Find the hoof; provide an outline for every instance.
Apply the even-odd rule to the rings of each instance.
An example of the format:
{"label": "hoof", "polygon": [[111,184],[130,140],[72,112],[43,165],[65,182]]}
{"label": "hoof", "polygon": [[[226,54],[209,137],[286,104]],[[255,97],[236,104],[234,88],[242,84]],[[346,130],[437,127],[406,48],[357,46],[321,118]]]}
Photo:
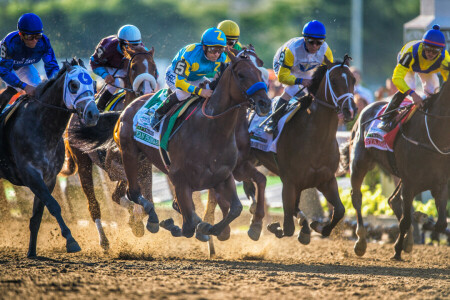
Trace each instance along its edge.
{"label": "hoof", "polygon": [[180,228],[177,226],[173,226],[170,230],[171,233],[173,237],[180,237],[182,236],[182,232],[181,228]]}
{"label": "hoof", "polygon": [[145,231],[144,225],[142,221],[136,221],[136,220],[133,215],[130,215],[129,221],[128,223],[131,229],[133,234],[137,237],[141,237],[144,235]]}
{"label": "hoof", "polygon": [[160,227],[162,227],[162,228],[170,231],[173,227],[174,225],[175,227],[174,222],[172,218],[168,219],[167,219],[160,222]]}
{"label": "hoof", "polygon": [[252,222],[248,231],[248,236],[254,241],[258,241],[260,237],[262,229],[262,222]]}
{"label": "hoof", "polygon": [[307,233],[305,233],[301,231],[300,232],[298,236],[298,240],[301,244],[306,245],[308,245],[310,243],[310,239],[311,235]]}
{"label": "hoof", "polygon": [[403,250],[407,253],[411,253],[413,249],[414,241],[413,234],[411,230],[406,236],[406,237],[403,242]]}
{"label": "hoof", "polygon": [[30,249],[27,254],[27,258],[36,258],[37,256],[35,249],[34,251],[30,251]]}
{"label": "hoof", "polygon": [[279,222],[274,223],[270,224],[267,227],[268,231],[274,234],[278,238],[282,238],[283,236],[283,231]]}
{"label": "hoof", "polygon": [[67,240],[66,247],[68,253],[75,253],[81,251],[81,247],[79,245],[73,237],[72,237]]}
{"label": "hoof", "polygon": [[221,233],[217,235],[217,239],[220,241],[225,241],[229,239],[230,237],[231,230],[229,226],[226,226],[222,231]]}
{"label": "hoof", "polygon": [[206,222],[200,222],[197,226],[195,230],[201,234],[206,235],[210,235],[210,232],[213,226]]}
{"label": "hoof", "polygon": [[108,251],[110,247],[110,245],[108,239],[104,239],[100,241],[100,245],[101,247],[104,251]]}
{"label": "hoof", "polygon": [[361,257],[362,256],[365,254],[367,246],[367,244],[366,240],[362,240],[358,239],[359,240],[355,243],[354,250],[354,251],[356,255]]}
{"label": "hoof", "polygon": [[150,219],[149,219],[146,226],[147,230],[151,232],[152,233],[157,233],[159,230],[159,223],[154,223],[150,222]]}
{"label": "hoof", "polygon": [[256,202],[252,202],[252,203],[249,209],[249,212],[253,215],[255,214],[256,210],[257,203]]}
{"label": "hoof", "polygon": [[311,228],[315,231],[321,234],[322,234],[323,228],[323,226],[319,223],[321,222],[315,221],[314,221],[310,223],[310,228]]}
{"label": "hoof", "polygon": [[200,233],[197,231],[196,232],[196,239],[202,242],[208,242],[210,240],[210,236],[209,235],[205,235]]}
{"label": "hoof", "polygon": [[394,256],[390,258],[391,260],[396,261],[403,261],[401,257],[401,255],[399,255],[395,254]]}

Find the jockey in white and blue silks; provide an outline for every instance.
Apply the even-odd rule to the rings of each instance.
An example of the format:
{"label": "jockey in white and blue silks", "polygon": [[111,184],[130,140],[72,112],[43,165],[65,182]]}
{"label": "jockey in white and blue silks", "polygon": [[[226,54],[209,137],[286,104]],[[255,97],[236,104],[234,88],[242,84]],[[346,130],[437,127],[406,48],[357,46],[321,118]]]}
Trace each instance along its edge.
{"label": "jockey in white and blue silks", "polygon": [[26,13],[19,18],[17,26],[18,30],[10,33],[0,42],[0,78],[6,83],[7,88],[0,97],[0,112],[5,107],[13,95],[17,94],[17,89],[21,89],[30,95],[34,95],[36,86],[42,81],[37,70],[33,65],[41,60],[43,60],[47,78],[51,78],[58,73],[59,67],[49,40],[43,33],[43,25],[41,19],[36,14],[30,13]]}

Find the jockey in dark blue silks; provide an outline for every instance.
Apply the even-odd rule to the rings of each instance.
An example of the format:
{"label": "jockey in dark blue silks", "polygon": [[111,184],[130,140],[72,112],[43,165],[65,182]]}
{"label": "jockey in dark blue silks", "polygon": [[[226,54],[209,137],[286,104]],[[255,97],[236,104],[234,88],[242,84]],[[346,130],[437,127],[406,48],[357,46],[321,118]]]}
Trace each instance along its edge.
{"label": "jockey in dark blue silks", "polygon": [[33,13],[26,13],[19,18],[17,26],[18,30],[10,33],[0,42],[0,78],[6,83],[7,88],[0,96],[0,111],[2,111],[14,94],[18,93],[17,89],[21,89],[30,95],[34,95],[36,86],[41,82],[40,76],[33,64],[43,60],[47,78],[51,78],[59,72],[59,67],[49,40],[47,36],[43,34],[43,24],[39,16]]}

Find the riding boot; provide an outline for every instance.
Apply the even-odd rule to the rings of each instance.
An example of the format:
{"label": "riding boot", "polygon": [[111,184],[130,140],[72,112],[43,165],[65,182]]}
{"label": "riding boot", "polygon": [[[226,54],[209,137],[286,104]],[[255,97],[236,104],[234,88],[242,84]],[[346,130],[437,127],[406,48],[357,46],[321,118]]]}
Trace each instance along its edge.
{"label": "riding boot", "polygon": [[179,102],[175,92],[171,93],[167,98],[159,107],[155,112],[153,117],[150,123],[150,126],[155,130],[159,130],[159,125],[161,120],[164,115],[168,113],[171,108]]}
{"label": "riding boot", "polygon": [[105,90],[99,98],[97,102],[97,107],[99,111],[104,111],[109,101],[112,99],[113,95],[109,91],[105,89]]}
{"label": "riding boot", "polygon": [[10,86],[0,95],[0,113],[3,112],[4,109],[7,105],[11,99],[17,92],[17,90]]}
{"label": "riding boot", "polygon": [[400,92],[397,92],[392,98],[389,103],[385,111],[387,114],[380,118],[381,122],[378,126],[378,128],[382,129],[383,131],[388,132],[391,130],[392,124],[391,125],[393,118],[397,115],[397,111],[393,111],[398,108],[406,96],[407,95]]}
{"label": "riding boot", "polygon": [[269,133],[273,133],[277,131],[277,128],[278,122],[283,115],[288,102],[288,100],[285,100],[281,98],[278,101],[273,114],[271,118],[268,122],[264,129],[265,132]]}

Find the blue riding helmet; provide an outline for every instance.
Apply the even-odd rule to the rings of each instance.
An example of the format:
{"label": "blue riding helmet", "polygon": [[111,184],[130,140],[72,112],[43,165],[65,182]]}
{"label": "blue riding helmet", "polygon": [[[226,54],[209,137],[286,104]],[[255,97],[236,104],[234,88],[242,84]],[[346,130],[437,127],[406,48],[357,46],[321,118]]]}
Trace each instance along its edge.
{"label": "blue riding helmet", "polygon": [[326,37],[326,30],[324,25],[320,22],[316,20],[314,20],[305,24],[303,28],[303,32],[302,33],[304,37],[307,37],[321,39],[325,39]]}
{"label": "blue riding helmet", "polygon": [[423,43],[436,47],[446,48],[446,43],[444,34],[440,31],[440,26],[436,24],[432,26],[432,28],[425,33],[423,37]]}
{"label": "blue riding helmet", "polygon": [[217,28],[213,27],[208,29],[202,34],[201,43],[206,46],[218,46],[225,47],[226,45],[226,36],[224,32]]}
{"label": "blue riding helmet", "polygon": [[27,34],[36,34],[43,33],[43,24],[40,18],[40,17],[33,13],[26,13],[21,16],[18,21],[17,27],[19,31],[24,33]]}

